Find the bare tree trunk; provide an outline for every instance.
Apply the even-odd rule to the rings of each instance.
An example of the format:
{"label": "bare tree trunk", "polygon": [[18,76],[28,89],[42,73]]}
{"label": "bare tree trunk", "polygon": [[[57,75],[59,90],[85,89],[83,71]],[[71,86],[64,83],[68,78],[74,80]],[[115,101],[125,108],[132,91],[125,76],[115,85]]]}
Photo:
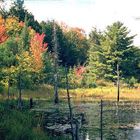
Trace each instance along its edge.
{"label": "bare tree trunk", "polygon": [[57,104],[59,103],[58,90],[58,48],[57,39],[56,32],[55,21],[54,24],[54,103]]}
{"label": "bare tree trunk", "polygon": [[57,80],[57,76],[55,74],[54,77],[54,83],[55,81],[54,90],[54,103],[57,104],[59,103],[58,92]]}
{"label": "bare tree trunk", "polygon": [[7,96],[8,94],[8,101],[10,97],[10,79],[8,79],[8,91],[6,92],[8,92]]}
{"label": "bare tree trunk", "polygon": [[72,134],[72,140],[75,140],[75,136],[74,133],[75,135],[73,124],[73,115],[72,111],[71,102],[69,91],[69,86],[67,72],[67,68],[65,67],[66,83],[67,95],[69,109],[70,121]]}
{"label": "bare tree trunk", "polygon": [[21,82],[21,73],[19,73],[18,80],[19,88],[18,86],[19,90],[19,93],[18,106],[19,109],[22,109],[22,95]]}
{"label": "bare tree trunk", "polygon": [[103,140],[103,101],[101,99],[101,104],[100,117],[100,134],[101,140]]}
{"label": "bare tree trunk", "polygon": [[119,103],[120,95],[120,77],[119,68],[119,64],[117,64],[117,100]]}

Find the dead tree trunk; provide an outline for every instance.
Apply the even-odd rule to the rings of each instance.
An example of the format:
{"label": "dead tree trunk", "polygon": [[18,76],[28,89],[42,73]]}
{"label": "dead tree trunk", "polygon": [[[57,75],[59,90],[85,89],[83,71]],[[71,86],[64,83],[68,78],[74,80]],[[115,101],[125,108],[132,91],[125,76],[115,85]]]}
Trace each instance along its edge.
{"label": "dead tree trunk", "polygon": [[54,103],[57,104],[59,103],[58,90],[58,48],[57,39],[56,32],[55,21],[53,26],[54,26],[53,32],[54,30],[54,35],[53,33],[54,37],[54,41],[53,39],[54,43]]}
{"label": "dead tree trunk", "polygon": [[68,80],[67,69],[65,65],[65,72],[66,78],[66,82],[67,96],[69,109],[70,121],[72,136],[72,140],[75,140],[75,134],[73,124],[73,115],[72,111],[71,102],[69,90],[69,85]]}
{"label": "dead tree trunk", "polygon": [[100,113],[100,134],[101,140],[103,140],[103,101],[101,99],[101,105],[100,103],[101,108]]}
{"label": "dead tree trunk", "polygon": [[119,103],[120,95],[120,77],[119,68],[119,64],[117,64],[117,100]]}
{"label": "dead tree trunk", "polygon": [[7,90],[8,94],[8,101],[10,97],[10,79],[8,79],[8,92]]}
{"label": "dead tree trunk", "polygon": [[18,78],[18,85],[19,93],[18,104],[18,108],[21,109],[22,109],[22,95],[21,97],[22,92],[21,81],[21,73],[19,73]]}

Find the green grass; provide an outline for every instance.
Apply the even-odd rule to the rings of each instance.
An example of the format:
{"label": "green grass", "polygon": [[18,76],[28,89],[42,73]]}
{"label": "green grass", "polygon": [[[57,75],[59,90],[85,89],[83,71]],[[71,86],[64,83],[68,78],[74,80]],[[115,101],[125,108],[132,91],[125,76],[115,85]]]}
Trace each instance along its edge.
{"label": "green grass", "polygon": [[[72,98],[72,99],[76,100],[80,100],[84,101],[84,100],[88,101],[104,99],[102,100],[116,100],[117,96],[117,87],[112,85],[109,86],[104,87],[90,88],[82,88],[72,89],[70,90],[70,94]],[[43,85],[34,90],[23,90],[22,92],[22,96],[24,99],[28,99],[32,97],[34,99],[40,100],[38,99],[52,101],[53,99],[53,86]],[[138,88],[130,88],[132,89],[125,87],[120,87],[120,100],[140,100],[140,89]],[[59,89],[59,96],[61,100],[63,100],[67,98],[67,96],[66,89]],[[12,90],[11,99],[16,99],[18,96],[18,91],[14,90],[14,93]],[[6,94],[2,95],[1,94],[1,98],[7,98]]]}
{"label": "green grass", "polygon": [[[39,127],[37,127],[38,122],[39,121],[34,118],[34,114],[31,113],[28,108],[29,108],[29,101],[25,100],[30,98],[31,97],[35,100],[48,100],[41,103],[39,107],[55,107],[52,100],[53,100],[53,86],[44,85],[35,90],[23,90],[22,92],[22,96],[24,100],[24,110],[20,111],[16,109],[17,103],[18,91],[14,89],[14,91],[12,88],[12,91],[9,103],[5,100],[8,96],[5,94],[1,95],[0,104],[0,138],[2,138],[2,140],[50,140],[67,140],[67,138],[63,137],[57,137],[57,139],[53,137],[49,136]],[[73,89],[70,90],[70,94],[73,100],[76,101],[98,101],[102,99],[104,100],[108,100],[112,101],[117,99],[117,88],[114,86],[107,86],[105,87],[101,87],[86,89],[83,88]],[[134,88],[130,89],[126,87],[121,87],[120,94],[120,100],[124,101],[133,101],[140,100],[140,89],[138,88]],[[61,101],[62,101],[60,106],[59,104],[59,109],[62,105],[63,110],[65,105],[66,108],[66,102],[65,102],[67,98],[66,90],[64,89],[59,89],[59,96]],[[14,109],[10,109],[8,105],[12,105]]]}
{"label": "green grass", "polygon": [[[108,100],[116,100],[117,98],[117,89],[114,85],[113,87],[103,87],[91,89],[79,89],[71,90],[71,94],[74,99],[77,100],[101,100],[99,99]],[[138,87],[137,89],[135,88],[131,89],[124,87],[120,89],[120,100],[140,100],[140,90]]]}
{"label": "green grass", "polygon": [[[43,130],[43,127],[38,125],[39,122],[38,117],[34,117],[36,116],[32,110],[31,112],[28,108],[28,102],[26,101],[24,101],[24,106],[23,110],[16,110],[17,102],[16,100],[9,100],[11,101],[4,100],[0,100],[0,140],[67,140],[69,139],[63,136],[53,137]],[[11,106],[12,104],[13,108],[11,110]]]}
{"label": "green grass", "polygon": [[[92,88],[86,89],[88,88],[83,88],[71,89],[70,91],[70,95],[71,95],[73,100],[80,100],[82,101],[87,100],[85,101],[92,100],[101,100],[99,99],[108,100],[116,100],[117,98],[117,87],[115,86],[108,86],[106,87],[102,87]],[[26,98],[32,97],[40,99],[52,100],[53,98],[53,87],[43,86],[45,87],[42,87],[36,91],[25,91],[25,95],[23,96]],[[140,89],[138,88],[134,88],[120,87],[120,100],[140,100]],[[67,94],[65,89],[59,89],[59,95],[62,100],[67,98]]]}
{"label": "green grass", "polygon": [[[16,106],[16,101],[14,100],[12,100],[8,102],[6,101],[0,101],[0,138],[3,140],[49,140],[48,136],[39,128],[36,127],[37,123],[37,121],[38,120],[34,119],[34,116],[29,110],[25,109],[21,111],[20,111],[16,109],[10,109],[9,106],[10,105]],[[25,102],[24,104],[26,104]]]}

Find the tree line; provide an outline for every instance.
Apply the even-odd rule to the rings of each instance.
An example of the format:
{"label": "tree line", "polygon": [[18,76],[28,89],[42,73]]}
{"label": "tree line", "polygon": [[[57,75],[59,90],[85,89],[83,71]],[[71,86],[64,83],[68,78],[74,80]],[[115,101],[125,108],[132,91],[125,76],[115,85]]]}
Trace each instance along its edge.
{"label": "tree line", "polygon": [[[60,24],[56,21],[52,20],[39,22],[35,20],[34,15],[27,10],[24,6],[24,1],[20,0],[16,0],[12,5],[8,11],[2,5],[0,8],[0,89],[2,93],[3,88],[7,87],[9,97],[10,91],[10,87],[17,87],[19,90],[19,100],[21,97],[21,90],[25,88],[33,89],[35,85],[46,84],[54,85],[54,73],[58,74],[57,80],[58,87],[65,87],[64,76],[66,66],[68,69],[68,73],[70,88],[83,87],[94,87],[98,86],[99,81],[103,81],[116,82],[117,76],[117,65],[119,65],[120,79],[125,83],[132,85],[137,82],[140,82],[140,51],[139,47],[135,46],[133,42],[135,35],[130,35],[130,31],[124,24],[119,21],[116,22],[111,25],[107,26],[105,30],[101,31],[95,28],[92,29],[88,36],[86,34],[84,30],[78,27],[70,27],[63,23]],[[54,40],[54,24],[55,26],[55,34],[56,38]],[[57,51],[55,46],[57,41]],[[55,68],[56,64],[57,62],[57,69]]]}

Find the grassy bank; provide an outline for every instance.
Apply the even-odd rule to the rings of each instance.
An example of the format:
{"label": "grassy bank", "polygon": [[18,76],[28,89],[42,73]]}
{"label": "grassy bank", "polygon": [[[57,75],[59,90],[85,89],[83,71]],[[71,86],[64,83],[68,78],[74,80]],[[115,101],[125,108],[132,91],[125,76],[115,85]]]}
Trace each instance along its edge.
{"label": "grassy bank", "polygon": [[[37,121],[34,117],[33,112],[32,114],[29,110],[25,109],[21,111],[13,108],[13,109],[10,108],[11,104],[12,106],[16,106],[16,101],[14,100],[12,100],[8,102],[6,101],[0,101],[0,139],[3,140],[40,140],[49,140],[49,137],[43,132],[41,128],[37,127]],[[25,102],[24,104],[26,104]]]}
{"label": "grassy bank", "polygon": [[[72,99],[77,100],[86,101],[90,100],[91,101],[103,99],[104,100],[116,100],[117,98],[117,87],[115,86],[106,86],[108,87],[103,87],[91,88],[87,89],[83,88],[71,89],[70,92]],[[28,99],[32,97],[32,98],[37,99],[52,100],[53,98],[53,88],[52,86],[44,85],[42,86],[37,88],[33,90],[24,90],[22,91],[22,95],[24,99]],[[140,100],[140,88],[133,88],[121,87],[120,90],[120,100]],[[64,89],[59,89],[59,95],[62,100],[67,98],[66,90]],[[18,97],[18,91],[16,90],[12,90],[11,97],[11,98],[15,98],[14,99]],[[2,98],[7,98],[6,92],[5,94],[1,95]]]}
{"label": "grassy bank", "polygon": [[0,100],[0,140],[68,140],[68,138],[63,136],[53,137],[43,130],[43,128],[40,123],[40,118],[36,116],[36,115],[33,111],[29,110],[28,103],[27,101],[23,100],[24,107],[22,110],[18,110],[16,107],[17,105],[17,101],[15,100],[9,100],[11,101],[4,100]]}
{"label": "grassy bank", "polygon": [[[87,89],[83,88],[71,89],[70,92],[72,99],[77,100],[83,100],[81,101],[91,100],[91,101],[103,99],[104,100],[116,100],[117,96],[117,88],[116,86],[113,86],[109,87],[100,87]],[[36,98],[40,98],[47,99],[49,100],[53,98],[53,89],[54,88],[45,86],[35,91],[25,91],[25,93],[24,97],[26,97],[27,98],[32,96]],[[124,88],[120,88],[120,100],[140,100],[140,88],[132,88],[122,87]],[[65,89],[59,89],[59,95],[62,99],[66,99],[67,96],[66,91]]]}
{"label": "grassy bank", "polygon": [[[33,113],[29,110],[29,101],[24,100],[24,105],[25,109],[21,111],[16,108],[17,104],[17,100],[13,100],[18,97],[18,91],[16,90],[12,90],[10,103],[13,106],[12,109],[8,107],[11,107],[4,98],[8,98],[7,97],[6,93],[2,95],[1,96],[2,100],[0,100],[0,137],[4,140],[12,140],[10,139],[17,140],[64,140],[68,139],[64,137],[57,137],[57,139],[48,135],[47,134],[47,133],[43,131],[41,127],[38,127],[38,122],[37,118],[35,118]],[[76,101],[97,101],[101,99],[106,100],[115,101],[117,98],[117,88],[114,86],[110,86],[106,87],[102,87],[86,89],[82,88],[76,89],[71,89],[70,92],[72,99]],[[42,99],[47,100],[50,102],[45,101],[43,102],[41,101],[38,107],[48,107],[53,108],[55,107],[53,103],[52,104],[53,94],[53,87],[45,85],[44,86],[37,88],[39,89],[29,90],[23,90],[22,92],[22,96],[24,99],[28,99],[31,97],[34,99]],[[130,89],[126,87],[122,87],[120,91],[120,100],[125,101],[140,101],[140,89],[138,88],[132,88]],[[59,95],[62,101],[65,101],[67,96],[66,91],[65,89],[59,89]],[[66,106],[65,102],[62,102],[59,106],[60,109],[62,107],[63,111]]]}
{"label": "grassy bank", "polygon": [[[108,100],[116,100],[117,98],[117,89],[114,85],[114,87],[105,87],[90,89],[79,89],[71,90],[71,94],[75,100],[79,100],[79,99],[84,101],[85,100],[91,100],[89,101],[96,100],[101,100],[99,99]],[[125,87],[120,90],[120,100],[140,100],[140,90],[139,88],[135,88],[131,89]]]}

